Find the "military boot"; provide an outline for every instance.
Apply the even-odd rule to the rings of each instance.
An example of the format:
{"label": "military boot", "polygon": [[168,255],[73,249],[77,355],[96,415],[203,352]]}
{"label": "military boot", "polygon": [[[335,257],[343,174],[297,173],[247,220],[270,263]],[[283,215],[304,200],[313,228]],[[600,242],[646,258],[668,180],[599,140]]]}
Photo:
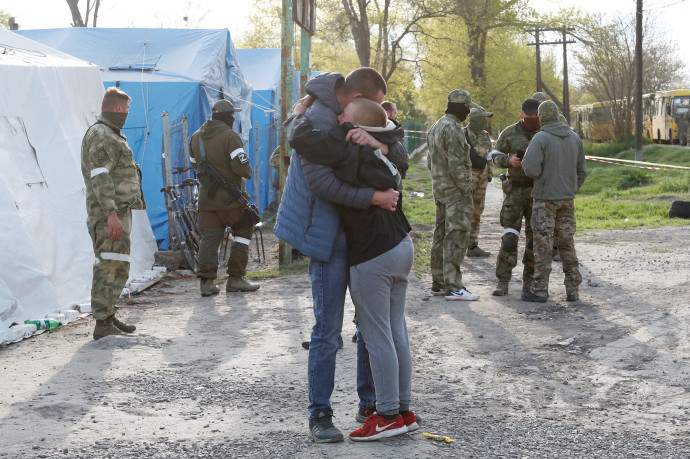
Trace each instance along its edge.
{"label": "military boot", "polygon": [[206,297],[218,294],[220,291],[218,287],[215,284],[213,279],[202,278],[200,281],[200,289],[202,297]]}
{"label": "military boot", "polygon": [[124,323],[117,319],[115,315],[114,315],[109,318],[109,319],[112,325],[113,325],[118,329],[123,332],[128,333],[132,333],[136,330],[136,326],[132,324],[128,324]]}
{"label": "military boot", "polygon": [[226,291],[231,292],[237,292],[254,291],[260,288],[259,284],[254,284],[250,283],[243,277],[236,277],[230,276],[226,284]]}
{"label": "military boot", "polygon": [[478,245],[472,248],[467,250],[466,255],[469,257],[478,257],[482,258],[490,256],[490,252],[485,251],[478,247]]}
{"label": "military boot", "polygon": [[124,333],[113,325],[109,318],[105,319],[97,319],[96,322],[93,333],[93,339],[98,340],[106,336],[113,335],[121,335]]}
{"label": "military boot", "polygon": [[497,296],[503,296],[507,295],[508,291],[509,282],[506,280],[499,280],[497,286],[492,293],[492,295]]}

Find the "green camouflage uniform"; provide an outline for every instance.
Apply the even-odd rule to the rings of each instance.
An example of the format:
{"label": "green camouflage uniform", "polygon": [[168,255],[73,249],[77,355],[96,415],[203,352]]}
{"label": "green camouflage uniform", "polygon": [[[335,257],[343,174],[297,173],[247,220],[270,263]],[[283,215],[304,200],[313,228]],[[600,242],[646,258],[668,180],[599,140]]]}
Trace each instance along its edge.
{"label": "green camouflage uniform", "polygon": [[[253,232],[253,226],[243,205],[237,200],[227,203],[230,194],[222,187],[216,188],[212,196],[208,195],[211,182],[207,176],[201,176],[198,207],[201,238],[198,260],[197,277],[204,279],[216,279],[218,267],[218,251],[227,227],[231,227],[234,237],[227,265],[227,273],[232,277],[244,277],[248,259],[248,248]],[[209,120],[190,138],[190,149],[193,167],[197,168],[202,159],[199,144],[199,137],[202,137],[207,160],[224,176],[240,188],[248,201],[249,197],[245,190],[244,178],[251,179],[252,171],[247,154],[243,151],[243,144],[239,135],[223,122],[218,120]]]}
{"label": "green camouflage uniform", "polygon": [[[480,221],[485,205],[485,198],[487,185],[493,176],[493,163],[489,161],[483,169],[472,168],[473,213],[469,238],[468,247],[472,248],[478,245],[478,237],[480,229]],[[485,130],[478,134],[469,129],[469,127],[465,127],[464,130],[469,141],[479,156],[486,158],[492,149],[492,143],[489,133]]]}
{"label": "green camouflage uniform", "polygon": [[[436,219],[430,259],[433,286],[448,291],[460,291],[463,287],[461,269],[468,243],[474,205],[472,198],[472,171],[469,148],[460,121],[456,116],[447,113],[430,128],[427,135],[428,152],[428,167],[431,173],[433,190],[436,207]],[[463,90],[454,90],[449,95],[449,103],[465,103],[474,107],[479,107],[472,103],[469,94]]]}
{"label": "green camouflage uniform", "polygon": [[523,128],[521,121],[504,129],[499,136],[496,145],[496,150],[502,153],[493,153],[492,160],[495,166],[508,169],[507,180],[502,182],[504,198],[500,214],[500,223],[504,230],[501,247],[497,257],[496,276],[500,281],[510,281],[512,274],[512,269],[517,265],[518,247],[518,241],[524,216],[526,243],[523,258],[523,284],[528,285],[531,281],[534,270],[533,239],[530,219],[532,214],[532,179],[527,177],[521,167],[514,167],[509,164],[509,156],[515,154],[523,155],[527,148],[533,134]]}
{"label": "green camouflage uniform", "polygon": [[[552,259],[552,249],[555,243],[558,248],[565,276],[566,295],[576,295],[582,280],[574,244],[576,225],[574,202],[574,196],[585,181],[587,174],[584,152],[581,141],[575,133],[558,125],[558,110],[555,103],[548,101],[539,105],[539,116],[542,129],[532,142],[523,162],[523,167],[535,180],[531,223],[534,233],[534,250],[535,266],[531,289],[532,294],[542,297],[548,296],[548,288]],[[553,180],[553,176],[559,176],[559,180]]]}
{"label": "green camouflage uniform", "polygon": [[686,133],[686,146],[690,147],[690,109],[689,107],[684,116],[686,121],[687,126]]}
{"label": "green camouflage uniform", "polygon": [[[92,316],[98,320],[105,319],[115,314],[117,301],[128,279],[130,264],[129,260],[131,223],[131,209],[144,209],[144,205],[139,172],[126,138],[112,122],[108,121],[110,113],[102,113],[95,124],[88,129],[83,139],[81,155],[81,167],[86,187],[87,223],[89,233],[92,239],[96,261],[94,266],[91,296]],[[110,238],[107,217],[115,211],[124,228],[120,239],[114,240]]]}

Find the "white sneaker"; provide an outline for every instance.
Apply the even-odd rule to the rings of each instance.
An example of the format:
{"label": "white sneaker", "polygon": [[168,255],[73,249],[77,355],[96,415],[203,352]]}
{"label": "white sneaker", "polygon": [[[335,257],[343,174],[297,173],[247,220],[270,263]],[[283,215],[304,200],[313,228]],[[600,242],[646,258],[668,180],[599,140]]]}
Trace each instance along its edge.
{"label": "white sneaker", "polygon": [[470,293],[464,286],[461,290],[452,292],[446,292],[445,299],[448,301],[456,300],[473,301],[478,300],[481,296]]}

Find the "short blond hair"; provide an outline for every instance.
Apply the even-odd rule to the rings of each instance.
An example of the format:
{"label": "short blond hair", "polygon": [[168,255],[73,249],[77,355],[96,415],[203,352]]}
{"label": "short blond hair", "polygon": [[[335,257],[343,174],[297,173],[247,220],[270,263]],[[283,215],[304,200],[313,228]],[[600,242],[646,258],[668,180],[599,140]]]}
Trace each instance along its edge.
{"label": "short blond hair", "polygon": [[131,97],[129,96],[123,91],[116,87],[108,87],[103,97],[101,111],[113,111],[118,104],[125,104],[130,101],[131,101]]}
{"label": "short blond hair", "polygon": [[363,97],[354,99],[351,103],[354,107],[352,116],[353,118],[353,124],[360,126],[373,127],[386,127],[388,121],[387,114],[381,105],[373,101]]}

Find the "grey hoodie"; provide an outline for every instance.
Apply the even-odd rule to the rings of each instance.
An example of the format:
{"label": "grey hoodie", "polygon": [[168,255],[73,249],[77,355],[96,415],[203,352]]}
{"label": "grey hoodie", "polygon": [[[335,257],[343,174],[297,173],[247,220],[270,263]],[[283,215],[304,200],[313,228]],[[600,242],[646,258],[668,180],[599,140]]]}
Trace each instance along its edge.
{"label": "grey hoodie", "polygon": [[576,194],[586,179],[587,171],[584,152],[581,140],[569,127],[556,120],[550,120],[541,126],[541,131],[535,135],[531,141],[523,159],[522,166],[525,174],[535,180],[532,194],[533,198],[543,200],[557,200],[574,199]]}

